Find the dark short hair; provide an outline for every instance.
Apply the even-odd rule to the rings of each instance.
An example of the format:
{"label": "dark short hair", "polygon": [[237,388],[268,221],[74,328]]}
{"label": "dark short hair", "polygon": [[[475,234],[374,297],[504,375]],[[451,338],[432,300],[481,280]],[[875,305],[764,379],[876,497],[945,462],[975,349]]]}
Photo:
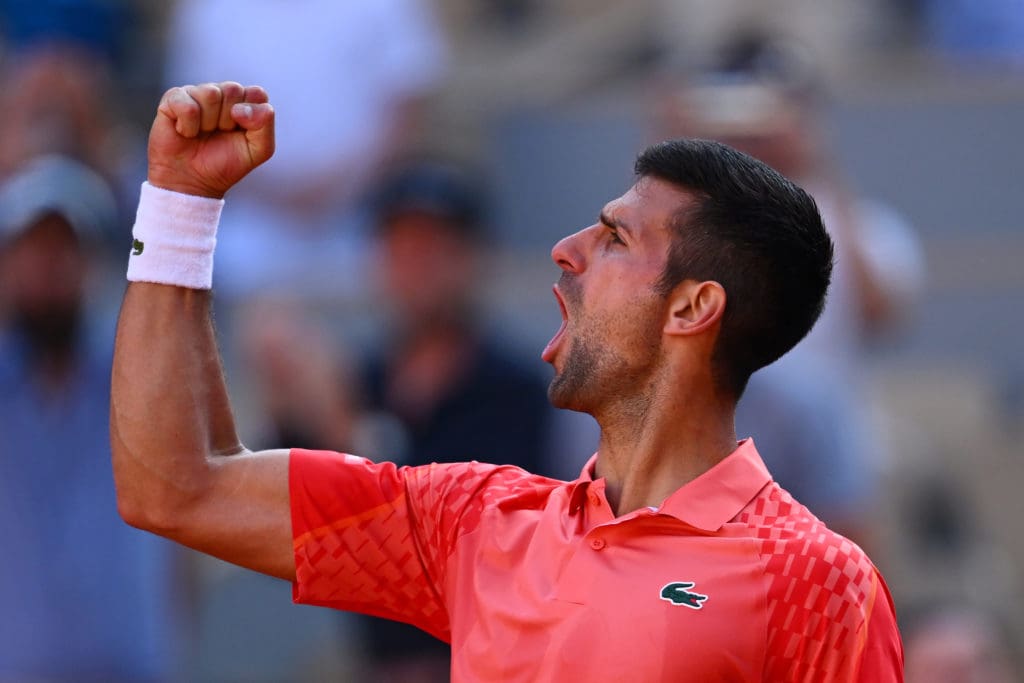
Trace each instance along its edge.
{"label": "dark short hair", "polygon": [[751,374],[783,356],[809,332],[822,312],[833,266],[833,245],[811,195],[760,161],[715,141],[683,138],[653,145],[639,155],[634,169],[637,176],[661,179],[691,193],[694,202],[683,205],[672,221],[672,244],[657,289],[665,296],[685,279],[718,281],[724,288],[727,301],[712,361],[717,385],[738,400]]}
{"label": "dark short hair", "polygon": [[385,173],[370,197],[371,207],[379,230],[386,228],[390,220],[405,213],[423,213],[443,220],[449,228],[464,237],[484,242],[487,219],[487,190],[481,172],[468,164],[441,157],[418,157],[405,160]]}

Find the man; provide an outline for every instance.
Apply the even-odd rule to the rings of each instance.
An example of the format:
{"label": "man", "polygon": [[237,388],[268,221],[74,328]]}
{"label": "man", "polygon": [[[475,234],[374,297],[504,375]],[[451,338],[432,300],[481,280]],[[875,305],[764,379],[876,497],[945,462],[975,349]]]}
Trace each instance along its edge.
{"label": "man", "polygon": [[31,159],[0,187],[0,436],[0,547],[5,555],[0,565],[0,681],[159,681],[176,679],[182,639],[181,597],[174,569],[177,549],[170,543],[126,527],[118,518],[109,464],[108,397],[110,389],[110,326],[100,325],[86,304],[88,275],[97,262],[96,246],[117,221],[115,202],[109,187],[94,171],[67,157],[48,156]]}
{"label": "man", "polygon": [[548,395],[557,406],[590,412],[602,426],[599,452],[574,483],[545,479],[512,467],[467,463],[401,469],[352,456],[305,450],[249,452],[236,435],[210,318],[213,236],[223,194],[273,153],[273,110],[263,89],[227,82],[171,89],[164,95],[151,131],[148,185],[144,185],[115,353],[111,426],[119,506],[126,520],[237,564],[291,581],[295,600],[404,620],[452,643],[452,678],[457,681],[900,680],[902,653],[891,600],[880,575],[860,549],[829,530],[772,481],[749,439],[736,445],[733,410],[750,373],[782,355],[806,334],[821,310],[831,268],[831,244],[810,196],[759,162],[716,143],[682,140],[651,147],[637,160],[637,182],[626,194],[604,206],[597,223],[557,243],[551,256],[563,272],[555,291],[565,321],[542,355],[556,370]]}

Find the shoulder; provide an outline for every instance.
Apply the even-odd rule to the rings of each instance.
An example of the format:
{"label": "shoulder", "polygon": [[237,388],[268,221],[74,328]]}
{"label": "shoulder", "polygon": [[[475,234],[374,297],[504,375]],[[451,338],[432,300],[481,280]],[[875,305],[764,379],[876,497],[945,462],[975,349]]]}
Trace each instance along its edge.
{"label": "shoulder", "polygon": [[399,467],[396,472],[409,482],[423,482],[431,488],[457,493],[481,495],[493,502],[516,497],[538,491],[546,491],[561,482],[531,473],[517,466],[486,463],[475,461],[449,463],[432,463],[427,465]]}
{"label": "shoulder", "polygon": [[533,474],[517,466],[491,464],[472,461],[460,463],[435,463],[423,466],[399,468],[399,472],[417,489],[429,489],[441,495],[451,503],[465,501],[467,506],[490,507],[528,507],[541,504],[554,489],[564,486],[565,482]]}
{"label": "shoulder", "polygon": [[[770,579],[770,597],[784,602],[807,606],[802,609],[823,610],[831,603],[848,603],[854,607],[867,599],[875,572],[874,566],[864,551],[856,544],[831,530],[778,484],[772,483],[737,516],[736,521],[747,525],[755,536],[765,572]],[[840,605],[836,604],[826,611],[839,611]]]}
{"label": "shoulder", "polygon": [[[435,463],[418,466],[399,466],[390,462],[376,462],[357,456],[333,452],[292,449],[290,457],[291,487],[294,498],[314,498],[330,502],[333,506],[364,507],[386,502],[406,501],[410,505],[462,516],[468,511],[502,503],[527,504],[541,500],[562,482],[531,474],[518,467],[477,462]],[[335,491],[344,486],[345,496],[337,496]]]}
{"label": "shoulder", "polygon": [[878,651],[878,638],[886,640],[896,661],[901,650],[895,630],[895,617],[884,581],[867,555],[858,545],[829,529],[786,491],[773,482],[742,511],[735,521],[748,525],[757,543],[765,579],[768,635],[766,669],[788,680],[800,680],[817,675],[832,675],[861,668],[866,650]]}
{"label": "shoulder", "polygon": [[403,487],[427,488],[438,491],[462,491],[484,493],[496,498],[537,489],[549,489],[564,482],[533,474],[519,467],[473,461],[404,466],[388,461],[375,461],[355,455],[332,451],[294,448],[290,450],[290,467],[293,472],[299,471],[305,476],[347,479],[369,478],[388,481]]}
{"label": "shoulder", "polygon": [[442,526],[454,533],[453,540],[467,535],[524,511],[536,511],[546,507],[553,493],[566,487],[567,483],[532,474],[516,466],[487,464],[473,461],[462,463],[443,463],[402,469],[408,482],[406,489],[412,506],[425,515],[440,520]]}
{"label": "shoulder", "polygon": [[[850,564],[866,567],[872,566],[867,556],[856,544],[831,530],[806,507],[775,482],[770,482],[737,516],[734,521],[747,526],[759,541],[759,553],[770,562],[767,568],[769,572],[779,569],[769,559],[775,557],[797,558],[804,557],[809,562],[823,562],[829,565],[843,567]],[[790,568],[786,573],[791,573],[794,560],[788,559],[784,562]]]}

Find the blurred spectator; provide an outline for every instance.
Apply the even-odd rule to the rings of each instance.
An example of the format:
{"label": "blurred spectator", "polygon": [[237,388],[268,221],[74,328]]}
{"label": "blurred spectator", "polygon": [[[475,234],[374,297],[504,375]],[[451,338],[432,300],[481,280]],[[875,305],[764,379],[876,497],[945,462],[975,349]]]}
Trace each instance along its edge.
{"label": "blurred spectator", "polygon": [[740,37],[724,51],[715,67],[674,92],[661,109],[661,134],[715,138],[759,158],[805,188],[814,197],[836,244],[836,263],[825,312],[807,338],[781,360],[754,374],[737,411],[737,433],[753,435],[774,477],[833,528],[863,543],[869,502],[876,491],[874,479],[882,454],[868,419],[861,383],[866,340],[889,331],[901,320],[920,289],[923,269],[921,253],[913,231],[892,208],[855,195],[844,183],[827,146],[822,126],[821,91],[810,63],[793,46],[755,35]]}
{"label": "blurred spectator", "polygon": [[408,464],[477,459],[500,464],[516,464],[534,473],[546,474],[543,443],[549,407],[539,373],[521,363],[500,340],[481,327],[476,315],[485,275],[481,251],[486,241],[483,191],[469,171],[446,162],[426,161],[407,165],[386,178],[375,198],[379,259],[376,265],[389,319],[388,341],[366,365],[365,409],[397,418],[398,431],[376,430],[377,444],[369,441],[374,453]]}
{"label": "blurred spectator", "polygon": [[181,0],[172,16],[168,43],[167,80],[174,85],[230,79],[266,87],[278,111],[275,161],[257,170],[234,194],[223,215],[216,278],[219,291],[231,297],[288,290],[307,295],[321,295],[334,299],[358,291],[364,277],[358,222],[351,204],[371,182],[380,163],[402,147],[417,125],[420,102],[438,83],[443,70],[444,47],[426,0],[296,0]]}
{"label": "blurred spectator", "polygon": [[35,159],[0,188],[0,545],[5,549],[0,574],[0,681],[172,681],[180,652],[179,614],[173,563],[178,554],[166,541],[124,525],[117,512],[110,463],[108,427],[112,329],[101,327],[85,308],[84,297],[97,236],[116,225],[115,201],[106,183],[93,171],[67,158],[47,157]]}
{"label": "blurred spectator", "polygon": [[662,9],[656,29],[670,59],[679,63],[693,64],[736,36],[737,28],[759,31],[800,43],[812,56],[816,69],[831,76],[840,76],[864,61],[872,52],[864,48],[869,45],[876,46],[888,31],[892,18],[894,0],[654,0]]}
{"label": "blurred spectator", "polygon": [[904,629],[906,683],[1010,683],[1021,679],[1016,676],[1007,640],[998,623],[983,612],[960,604],[960,595],[951,595],[952,601],[944,604],[944,597],[939,595],[933,605],[909,621]]}
{"label": "blurred spectator", "polygon": [[[5,175],[37,155],[58,154],[73,157],[112,178],[117,175],[124,153],[120,130],[115,124],[109,106],[116,66],[131,26],[131,14],[126,0],[44,0],[36,1],[0,0],[0,23],[4,44],[1,102],[5,115],[0,121],[0,175]],[[124,108],[124,94],[120,92],[116,103],[119,110]]]}
{"label": "blurred spectator", "polygon": [[[277,318],[288,334],[272,332],[274,318],[261,314],[247,337],[254,367],[266,373],[265,385],[274,395],[270,403],[281,446],[345,447],[362,455],[408,465],[473,460],[515,465],[543,474],[549,469],[545,453],[551,412],[543,380],[479,324],[476,309],[484,278],[481,250],[484,244],[484,200],[476,177],[460,166],[436,160],[420,160],[389,173],[374,199],[380,260],[375,264],[387,319],[386,343],[377,348],[364,365],[360,413],[352,421],[351,403],[340,397],[336,386],[350,381],[339,377],[337,363],[325,363],[322,339],[301,323]],[[447,681],[450,662],[449,647],[409,625],[361,616],[371,670],[367,681]],[[296,372],[319,359],[318,371]],[[324,410],[323,402],[338,401],[334,410]],[[297,390],[305,390],[307,399],[301,401]]]}

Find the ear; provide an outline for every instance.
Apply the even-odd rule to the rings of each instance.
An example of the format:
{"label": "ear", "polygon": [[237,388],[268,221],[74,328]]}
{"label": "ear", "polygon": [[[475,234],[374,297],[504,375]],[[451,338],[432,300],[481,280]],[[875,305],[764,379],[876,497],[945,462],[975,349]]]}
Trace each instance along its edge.
{"label": "ear", "polygon": [[717,325],[725,311],[726,303],[726,294],[724,288],[716,281],[707,281],[685,280],[679,284],[671,295],[668,319],[663,331],[667,334],[678,335],[693,335],[702,333]]}

